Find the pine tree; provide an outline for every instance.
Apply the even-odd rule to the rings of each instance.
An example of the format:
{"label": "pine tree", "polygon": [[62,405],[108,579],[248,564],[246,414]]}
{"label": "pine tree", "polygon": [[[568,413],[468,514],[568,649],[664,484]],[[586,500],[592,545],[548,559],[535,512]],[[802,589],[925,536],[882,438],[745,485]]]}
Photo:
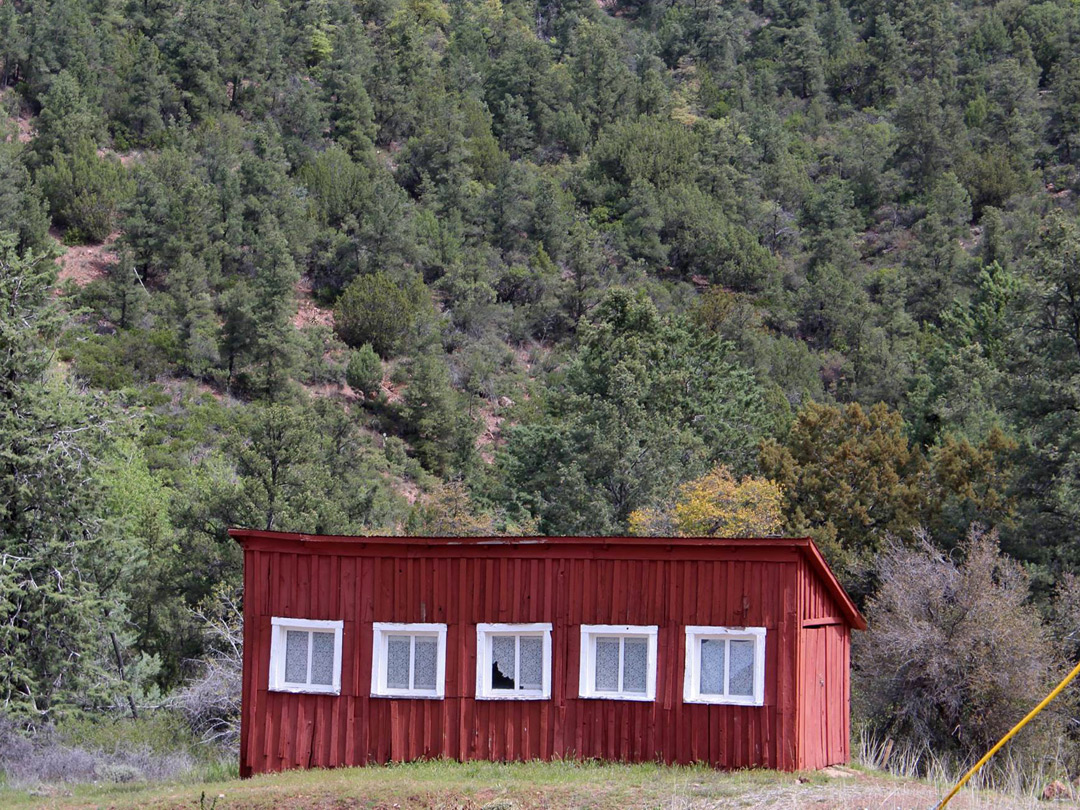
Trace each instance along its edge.
{"label": "pine tree", "polygon": [[70,154],[81,139],[87,139],[96,144],[100,131],[99,117],[91,108],[77,79],[67,71],[62,71],[53,79],[49,89],[42,99],[42,109],[36,123],[37,134],[33,143],[34,150],[39,162],[50,161],[54,152]]}
{"label": "pine tree", "polygon": [[63,320],[51,291],[56,271],[51,254],[17,253],[13,234],[0,234],[0,606],[0,704],[27,726],[44,725],[65,711],[95,704],[109,683],[98,654],[102,640],[104,618],[110,615],[106,589],[118,562],[117,549],[106,526],[99,520],[99,492],[96,481],[97,447],[110,426],[101,408],[87,397],[76,392],[52,365],[52,345]]}
{"label": "pine tree", "polygon": [[173,90],[162,70],[161,53],[150,38],[140,37],[132,72],[125,86],[125,102],[120,116],[126,125],[128,137],[133,144],[155,145],[164,133],[163,102],[173,95]]}
{"label": "pine tree", "polygon": [[259,232],[258,240],[254,247],[252,262],[255,276],[251,284],[253,340],[251,346],[251,355],[258,369],[257,386],[264,396],[272,400],[282,392],[290,378],[290,373],[296,361],[296,334],[291,320],[296,311],[295,286],[299,279],[299,274],[292,260],[285,238],[273,217],[268,215]]}
{"label": "pine tree", "polygon": [[649,267],[655,269],[661,268],[667,259],[669,248],[660,238],[664,222],[655,190],[649,182],[642,180],[634,180],[631,185],[630,192],[625,204],[627,209],[622,218],[622,222],[628,245],[632,254],[646,262]]}
{"label": "pine tree", "polygon": [[69,228],[78,239],[101,242],[111,234],[118,220],[120,208],[134,192],[134,186],[118,158],[98,156],[94,143],[82,136],[73,146],[70,155],[54,151],[50,163],[39,170],[37,176],[57,222]]}
{"label": "pine tree", "polygon": [[107,289],[106,293],[108,306],[111,307],[110,317],[119,329],[126,329],[139,326],[149,298],[149,294],[143,283],[142,279],[135,267],[133,256],[130,250],[124,250],[120,256],[120,260],[108,267],[106,279]]}
{"label": "pine tree", "polygon": [[414,437],[413,445],[426,468],[439,475],[465,468],[474,453],[473,443],[478,432],[476,420],[469,415],[462,396],[452,388],[446,363],[440,355],[429,353],[419,358],[414,364],[404,398],[404,416]]}
{"label": "pine tree", "polygon": [[5,141],[0,136],[0,222],[6,228],[15,229],[17,234],[16,250],[23,252],[31,248],[39,252],[45,250],[49,241],[48,236],[49,218],[39,191],[32,182],[29,173],[23,163],[24,152],[21,145]]}
{"label": "pine tree", "polygon": [[195,377],[205,376],[220,360],[218,348],[218,326],[213,304],[212,291],[205,266],[195,258],[185,254],[169,277],[169,288],[176,306],[176,317],[187,371]]}
{"label": "pine tree", "polygon": [[353,390],[367,397],[372,397],[378,392],[383,376],[383,372],[381,360],[370,344],[365,343],[358,349],[351,351],[346,371],[346,381]]}
{"label": "pine tree", "polygon": [[27,42],[20,19],[20,14],[16,11],[13,3],[4,3],[0,8],[0,87],[6,87],[12,78],[18,74],[21,64],[26,58],[26,52]]}
{"label": "pine tree", "polygon": [[237,444],[238,469],[242,483],[242,506],[247,523],[267,530],[293,528],[311,524],[311,501],[308,497],[314,465],[317,436],[302,411],[279,403],[256,407],[246,434],[235,437]]}
{"label": "pine tree", "polygon": [[224,319],[222,334],[222,353],[226,362],[227,386],[231,392],[235,382],[246,378],[243,369],[254,341],[253,307],[254,303],[252,290],[249,284],[242,281],[223,293],[220,301]]}
{"label": "pine tree", "polygon": [[353,158],[360,159],[370,155],[377,130],[374,120],[374,113],[370,98],[360,77],[356,75],[335,75],[330,80],[335,96],[330,115],[334,140],[348,151]]}

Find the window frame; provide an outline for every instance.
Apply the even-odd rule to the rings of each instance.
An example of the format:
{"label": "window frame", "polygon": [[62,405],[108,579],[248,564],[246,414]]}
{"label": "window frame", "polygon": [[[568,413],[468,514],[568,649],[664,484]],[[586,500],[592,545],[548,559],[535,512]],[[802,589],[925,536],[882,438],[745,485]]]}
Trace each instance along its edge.
{"label": "window frame", "polygon": [[[764,690],[767,631],[764,627],[685,626],[686,645],[683,701],[687,703],[722,705],[764,706]],[[754,661],[753,694],[748,696],[703,694],[700,690],[700,656],[701,642],[708,639],[731,641],[754,641]],[[730,653],[728,644],[725,648],[725,671],[723,681],[725,693],[729,687]]]}
{"label": "window frame", "polygon": [[[477,641],[476,700],[546,700],[551,698],[552,668],[552,623],[511,624],[507,623],[477,623]],[[492,637],[497,636],[509,636],[542,638],[542,684],[540,689],[497,689],[491,686],[492,653]],[[520,671],[520,640],[516,644],[517,665],[516,674]]]}
{"label": "window frame", "polygon": [[[443,623],[399,623],[373,622],[371,697],[422,699],[441,700],[445,698],[447,625]],[[437,642],[436,657],[436,677],[434,690],[390,687],[387,684],[388,637],[392,635],[407,635],[413,637],[410,661],[413,668],[410,672],[410,680],[414,677],[416,637],[424,637],[435,638]]]}
{"label": "window frame", "polygon": [[[271,617],[271,643],[269,668],[268,691],[302,694],[321,694],[340,695],[341,691],[343,620],[316,620],[282,617]],[[332,684],[310,684],[312,653],[311,632],[334,632],[334,654]],[[287,631],[305,631],[309,633],[308,646],[308,683],[302,684],[285,681]]]}
{"label": "window frame", "polygon": [[[639,626],[625,625],[581,625],[581,647],[579,663],[579,697],[587,699],[601,699],[646,702],[654,702],[656,698],[658,625]],[[647,640],[647,658],[646,689],[644,694],[619,691],[614,692],[597,690],[595,686],[596,645],[597,639],[606,637],[617,637],[623,640],[627,638],[643,638]],[[620,660],[619,665],[620,681],[622,676],[624,653],[624,645],[620,644]]]}

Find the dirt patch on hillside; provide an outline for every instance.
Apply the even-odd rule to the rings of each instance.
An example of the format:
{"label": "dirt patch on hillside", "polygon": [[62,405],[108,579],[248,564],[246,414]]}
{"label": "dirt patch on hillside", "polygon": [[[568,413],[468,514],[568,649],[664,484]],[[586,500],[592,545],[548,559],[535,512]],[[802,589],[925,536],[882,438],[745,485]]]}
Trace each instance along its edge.
{"label": "dirt patch on hillside", "polygon": [[394,382],[391,378],[393,370],[391,364],[387,363],[384,373],[384,377],[380,385],[380,390],[386,397],[388,403],[395,404],[399,404],[403,402],[403,393],[406,388],[404,384]]}
{"label": "dirt patch on hillside", "polygon": [[309,326],[318,325],[326,326],[332,329],[334,325],[333,309],[319,306],[313,299],[313,289],[310,279],[302,277],[295,287],[296,296],[298,307],[293,319],[294,326],[299,329]]}
{"label": "dirt patch on hillside", "polygon": [[[109,266],[117,262],[116,242],[120,234],[118,230],[100,244],[80,245],[67,247],[64,254],[57,261],[60,267],[58,275],[58,285],[71,281],[80,287],[85,286],[91,282],[105,277]],[[60,242],[62,235],[58,229],[54,228],[49,232]]]}
{"label": "dirt patch on hillside", "polygon": [[408,502],[410,506],[416,504],[420,497],[421,493],[419,486],[413,481],[394,477],[388,474],[385,474],[395,492],[401,497]]}
{"label": "dirt patch on hillside", "polygon": [[143,150],[133,150],[129,152],[117,152],[111,149],[100,148],[96,151],[99,157],[116,157],[124,168],[128,168],[136,163],[141,161],[143,154]]}
{"label": "dirt patch on hillside", "polygon": [[16,127],[16,139],[19,143],[26,144],[30,143],[34,137],[34,130],[31,117],[27,114],[21,114],[15,119]]}
{"label": "dirt patch on hillside", "polygon": [[485,401],[480,410],[480,417],[484,427],[482,431],[476,440],[475,446],[484,462],[490,464],[494,463],[496,450],[506,443],[503,433],[502,428],[506,418],[505,413],[514,406],[514,401],[505,396],[500,398],[494,403]]}
{"label": "dirt patch on hillside", "polygon": [[[12,112],[14,107],[18,106],[18,111],[12,119],[15,125],[15,139],[20,143],[28,143],[33,140],[34,134],[33,120],[29,110],[25,109],[22,104],[16,104],[14,91],[9,88],[0,90],[0,125],[5,117],[5,111]],[[1,133],[4,127],[0,127]]]}
{"label": "dirt patch on hillside", "polygon": [[494,463],[494,451],[502,442],[501,426],[504,418],[498,415],[489,407],[483,407],[480,416],[485,427],[476,440],[475,445],[483,461],[488,464]]}
{"label": "dirt patch on hillside", "polygon": [[347,403],[362,402],[362,396],[345,383],[337,382],[320,382],[322,383],[301,384],[302,388],[313,398],[333,398],[342,400]]}

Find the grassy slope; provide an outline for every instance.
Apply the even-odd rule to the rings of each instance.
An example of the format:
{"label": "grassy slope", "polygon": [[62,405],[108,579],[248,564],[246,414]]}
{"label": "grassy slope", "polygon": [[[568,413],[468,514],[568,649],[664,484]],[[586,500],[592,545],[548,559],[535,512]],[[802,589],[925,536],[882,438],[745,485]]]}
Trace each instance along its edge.
{"label": "grassy slope", "polygon": [[[516,764],[428,762],[400,766],[297,772],[221,782],[140,786],[80,786],[65,790],[29,792],[0,789],[0,808],[200,808],[220,810],[246,808],[348,808],[477,810],[487,805],[492,810],[595,808],[703,808],[837,808],[843,810],[862,808],[930,808],[942,797],[942,787],[866,771],[847,771],[848,777],[832,777],[817,773],[798,775],[768,771],[719,772],[700,767],[629,766],[564,763],[536,763]],[[1039,805],[1036,801],[967,791],[950,804],[950,810],[969,808],[1030,808]]]}

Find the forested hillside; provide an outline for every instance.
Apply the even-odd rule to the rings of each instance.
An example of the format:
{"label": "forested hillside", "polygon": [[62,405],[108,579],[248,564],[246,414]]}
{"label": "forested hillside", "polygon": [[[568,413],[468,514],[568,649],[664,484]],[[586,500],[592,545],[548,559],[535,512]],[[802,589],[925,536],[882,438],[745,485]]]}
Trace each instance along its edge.
{"label": "forested hillside", "polygon": [[[204,625],[238,594],[241,559],[223,530],[230,525],[329,533],[574,533],[778,531],[814,535],[857,599],[885,614],[905,609],[877,561],[893,537],[929,566],[937,548],[985,566],[966,594],[1006,590],[1023,634],[1068,633],[1079,612],[1057,594],[1080,564],[1080,5],[1026,0],[669,0],[0,0],[0,711],[19,727],[42,727],[73,713],[132,713],[167,700],[215,649]],[[1002,550],[1025,565],[1026,575],[997,558],[973,522],[998,530]],[[1035,693],[1055,663],[1048,640],[1036,675],[1016,674]],[[882,723],[925,730],[934,718],[898,718],[883,707]],[[976,744],[943,721],[938,733],[961,748]],[[986,690],[1022,700],[1009,681]]]}

